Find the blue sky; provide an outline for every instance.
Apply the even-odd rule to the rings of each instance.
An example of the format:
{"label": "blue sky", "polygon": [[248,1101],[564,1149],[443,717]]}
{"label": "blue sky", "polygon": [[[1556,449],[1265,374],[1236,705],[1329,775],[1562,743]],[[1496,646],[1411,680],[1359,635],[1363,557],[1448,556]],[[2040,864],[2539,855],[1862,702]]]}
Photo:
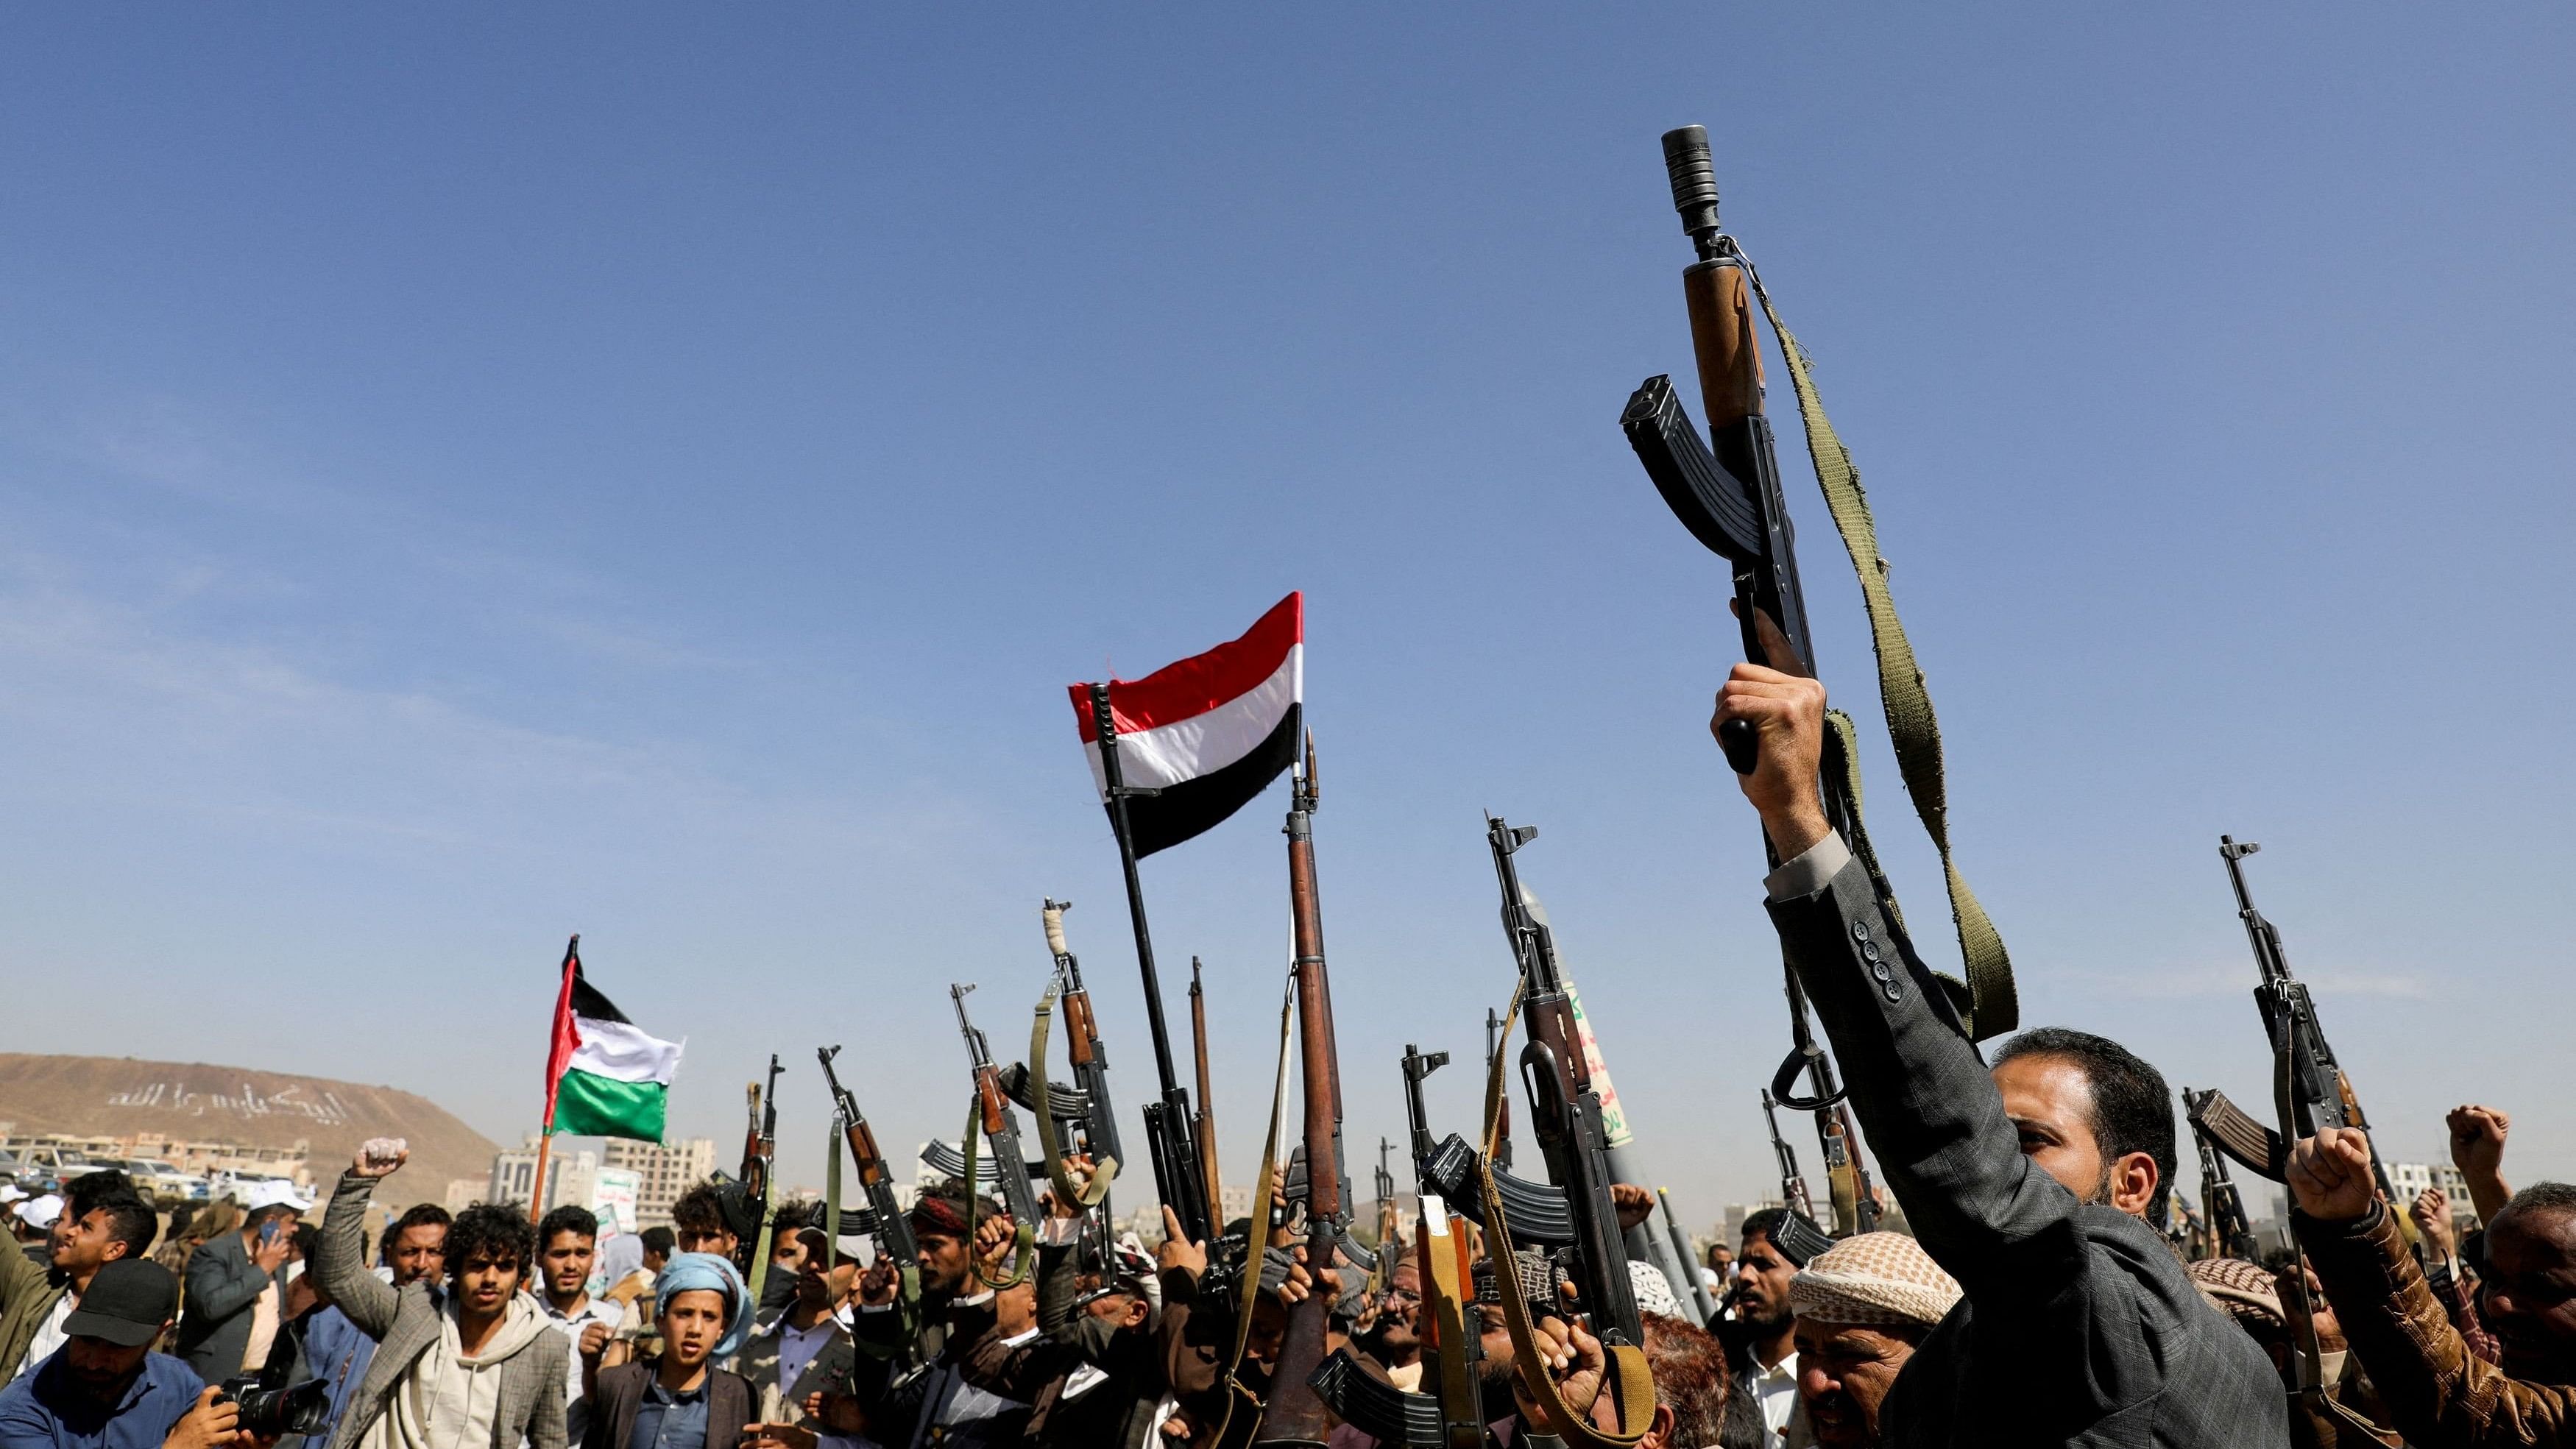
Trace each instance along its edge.
{"label": "blue sky", "polygon": [[[0,789],[1,1045],[309,1070],[425,1091],[498,1138],[532,1125],[554,961],[575,929],[597,981],[648,1027],[689,1038],[675,1127],[731,1138],[743,1079],[783,1052],[790,1175],[814,1180],[825,1108],[810,1049],[829,1040],[889,1140],[953,1133],[964,1085],[943,986],[972,978],[995,1040],[1015,1043],[1044,976],[1037,901],[1067,895],[1131,1112],[1152,1074],[1115,871],[1060,687],[1110,668],[1132,675],[1231,635],[1292,586],[1309,592],[1309,702],[1325,758],[1320,849],[1356,1167],[1402,1126],[1395,1059],[1407,1039],[1468,1054],[1508,988],[1478,810],[1544,827],[1523,868],[1548,901],[1655,1170],[1694,1217],[1766,1190],[1756,1091],[1785,1039],[1754,827],[1703,728],[1733,643],[1719,570],[1664,513],[1614,426],[1636,381],[1689,363],[1657,133],[1709,125],[1729,223],[1763,267],[1870,482],[1895,585],[1944,716],[1960,859],[2017,954],[2027,1017],[2117,1034],[2184,1082],[2261,1098],[2265,1067],[2215,836],[2261,839],[2255,879],[2396,1157],[2437,1155],[2440,1110],[2476,1098],[2514,1111],[2517,1176],[2576,1169],[2564,1098],[2567,641],[2575,27],[2562,12],[1989,6],[1842,14],[1791,7],[900,11],[800,5],[455,12],[62,8],[11,16],[0,111]],[[1228,1165],[1251,1166],[1285,941],[1278,790],[1221,831],[1145,867],[1165,962],[1208,961]],[[1825,677],[1866,722],[1877,712],[1858,597],[1799,457],[1789,460]],[[1880,752],[1873,814],[1918,925],[1938,920],[1938,881]],[[1438,1079],[1443,1126],[1467,1122],[1468,1082]]]}

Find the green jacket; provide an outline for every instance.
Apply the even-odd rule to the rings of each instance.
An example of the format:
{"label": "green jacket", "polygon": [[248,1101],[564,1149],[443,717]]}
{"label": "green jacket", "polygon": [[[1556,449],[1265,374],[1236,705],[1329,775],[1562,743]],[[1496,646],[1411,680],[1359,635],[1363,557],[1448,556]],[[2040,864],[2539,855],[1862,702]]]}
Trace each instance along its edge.
{"label": "green jacket", "polygon": [[31,1261],[16,1243],[0,1242],[0,1381],[16,1372],[35,1334],[54,1307],[64,1288],[52,1282],[46,1270]]}

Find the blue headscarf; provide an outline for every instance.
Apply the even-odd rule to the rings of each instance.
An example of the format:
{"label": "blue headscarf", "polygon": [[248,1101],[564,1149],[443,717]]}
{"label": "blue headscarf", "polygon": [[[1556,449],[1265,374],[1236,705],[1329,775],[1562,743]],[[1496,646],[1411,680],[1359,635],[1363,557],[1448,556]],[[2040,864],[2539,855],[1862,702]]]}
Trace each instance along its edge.
{"label": "blue headscarf", "polygon": [[747,1285],[729,1260],[717,1255],[695,1252],[674,1254],[655,1280],[654,1289],[656,1306],[667,1306],[678,1293],[697,1290],[712,1290],[723,1294],[728,1305],[727,1326],[711,1355],[711,1362],[724,1360],[736,1354],[748,1340],[754,1321]]}

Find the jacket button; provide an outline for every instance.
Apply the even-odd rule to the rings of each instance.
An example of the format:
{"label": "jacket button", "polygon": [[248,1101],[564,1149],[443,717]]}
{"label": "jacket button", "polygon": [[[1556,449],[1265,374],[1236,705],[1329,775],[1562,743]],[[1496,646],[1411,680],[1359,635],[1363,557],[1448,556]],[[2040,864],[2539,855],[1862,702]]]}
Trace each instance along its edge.
{"label": "jacket button", "polygon": [[1891,981],[1884,985],[1883,990],[1886,997],[1891,1003],[1901,1000],[1901,991],[1898,985]]}
{"label": "jacket button", "polygon": [[1859,951],[1863,958],[1874,963],[1880,961],[1881,953],[1874,941],[1864,940],[1860,944]]}
{"label": "jacket button", "polygon": [[1883,963],[1873,964],[1872,971],[1873,976],[1883,984],[1892,980],[1891,975],[1887,966]]}
{"label": "jacket button", "polygon": [[1870,939],[1870,933],[1866,922],[1856,921],[1851,925],[1851,933],[1855,940],[1865,942]]}

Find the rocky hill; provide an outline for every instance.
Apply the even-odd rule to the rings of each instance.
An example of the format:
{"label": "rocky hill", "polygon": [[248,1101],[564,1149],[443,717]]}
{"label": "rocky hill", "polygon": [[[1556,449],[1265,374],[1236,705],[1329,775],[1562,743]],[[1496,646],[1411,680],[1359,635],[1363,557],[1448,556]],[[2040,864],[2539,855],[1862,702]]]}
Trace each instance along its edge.
{"label": "rocky hill", "polygon": [[118,1136],[147,1132],[188,1140],[215,1140],[283,1150],[306,1143],[308,1166],[317,1185],[333,1181],[359,1142],[376,1135],[408,1138],[412,1159],[376,1196],[385,1205],[441,1199],[451,1178],[486,1178],[498,1146],[424,1097],[395,1089],[227,1066],[102,1057],[0,1053],[0,1116],[19,1136],[47,1133]]}

